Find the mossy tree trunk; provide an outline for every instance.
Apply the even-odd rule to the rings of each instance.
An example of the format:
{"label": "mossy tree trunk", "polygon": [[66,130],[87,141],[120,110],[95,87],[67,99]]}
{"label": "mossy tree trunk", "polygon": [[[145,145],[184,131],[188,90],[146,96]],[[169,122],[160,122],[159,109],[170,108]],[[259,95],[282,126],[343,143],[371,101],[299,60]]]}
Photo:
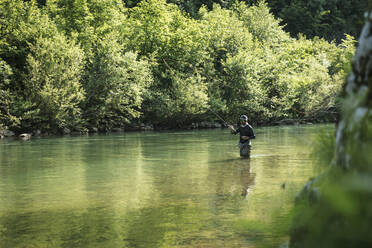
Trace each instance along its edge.
{"label": "mossy tree trunk", "polygon": [[367,11],[366,20],[353,61],[352,71],[347,79],[343,93],[341,118],[337,126],[334,159],[329,170],[308,183],[296,198],[295,214],[291,230],[290,247],[299,247],[303,248],[310,247],[372,247],[372,111],[372,11]]}
{"label": "mossy tree trunk", "polygon": [[[366,23],[362,31],[358,47],[355,54],[352,71],[349,76],[347,82],[344,92],[345,98],[343,104],[343,116],[338,125],[336,139],[336,165],[346,169],[362,169],[366,164],[365,156],[360,157],[362,153],[368,154],[367,145],[371,138],[370,133],[372,113],[372,12],[370,11],[367,18]],[[359,151],[362,147],[363,151]]]}

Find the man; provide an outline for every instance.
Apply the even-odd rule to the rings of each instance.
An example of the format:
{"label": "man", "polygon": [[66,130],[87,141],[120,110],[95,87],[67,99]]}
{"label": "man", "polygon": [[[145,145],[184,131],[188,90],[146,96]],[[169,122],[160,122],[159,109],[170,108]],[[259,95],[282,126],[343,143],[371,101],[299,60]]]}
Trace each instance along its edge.
{"label": "man", "polygon": [[233,126],[229,125],[228,127],[231,131],[232,134],[235,134],[240,133],[240,140],[238,144],[238,145],[240,149],[240,155],[245,157],[250,155],[251,139],[254,139],[255,137],[253,130],[253,129],[248,123],[248,117],[245,115],[241,115],[240,118],[240,123],[241,125],[235,130]]}

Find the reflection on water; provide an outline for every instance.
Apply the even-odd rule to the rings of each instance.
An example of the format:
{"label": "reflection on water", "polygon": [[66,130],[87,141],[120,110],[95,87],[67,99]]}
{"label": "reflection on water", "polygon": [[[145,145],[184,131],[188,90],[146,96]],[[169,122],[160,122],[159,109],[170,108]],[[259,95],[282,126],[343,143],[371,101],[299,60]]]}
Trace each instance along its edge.
{"label": "reflection on water", "polygon": [[[236,145],[237,139],[226,130],[130,133],[84,137],[42,138],[23,141],[0,140],[0,247],[258,247],[261,243],[278,245],[287,239],[265,227],[280,225],[285,215],[292,206],[294,195],[313,173],[312,161],[308,156],[313,138],[320,129],[333,130],[331,125],[311,126],[256,128],[257,138],[253,143],[250,159],[240,158]],[[286,189],[280,187],[285,182]]]}

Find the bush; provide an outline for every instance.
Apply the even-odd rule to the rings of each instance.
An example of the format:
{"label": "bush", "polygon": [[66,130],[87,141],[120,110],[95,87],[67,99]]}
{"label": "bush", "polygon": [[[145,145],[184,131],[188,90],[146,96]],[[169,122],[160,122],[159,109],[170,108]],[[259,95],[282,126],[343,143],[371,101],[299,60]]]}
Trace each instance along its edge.
{"label": "bush", "polygon": [[35,113],[37,115],[32,117],[40,120],[40,123],[32,123],[32,125],[55,130],[66,128],[76,128],[81,126],[81,116],[80,104],[84,98],[84,92],[81,87],[80,83],[82,64],[84,57],[83,52],[73,42],[68,40],[62,35],[57,33],[53,38],[47,38],[41,37],[37,38],[35,44],[30,47],[31,51],[27,58],[27,68],[28,74],[26,78],[26,92],[32,102],[36,104]]}
{"label": "bush", "polygon": [[87,80],[84,85],[87,93],[87,97],[84,103],[85,117],[88,122],[90,127],[95,127],[104,130],[109,130],[114,127],[121,127],[140,117],[143,97],[147,90],[151,85],[153,80],[148,61],[138,59],[136,53],[130,52],[124,53],[116,42],[106,38],[98,42],[95,51],[95,58],[89,66],[89,72],[87,76]]}
{"label": "bush", "polygon": [[13,115],[13,111],[12,104],[15,100],[15,96],[11,90],[11,78],[13,74],[11,67],[4,61],[0,59],[0,124],[3,125],[13,128],[17,127],[20,123],[20,119]]}

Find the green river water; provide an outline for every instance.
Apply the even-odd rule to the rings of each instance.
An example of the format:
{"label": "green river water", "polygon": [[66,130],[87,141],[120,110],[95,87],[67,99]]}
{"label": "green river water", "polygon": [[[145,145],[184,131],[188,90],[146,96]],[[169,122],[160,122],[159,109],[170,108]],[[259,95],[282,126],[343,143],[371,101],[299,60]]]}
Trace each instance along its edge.
{"label": "green river water", "polygon": [[334,131],[334,125],[305,125],[255,128],[256,138],[252,143],[251,159],[240,159],[237,147],[238,136],[231,135],[227,129],[156,132],[132,132],[106,135],[36,138],[27,141],[0,139],[0,248],[49,247],[101,247],[105,248],[166,247],[278,247],[289,240],[283,229],[287,224],[287,216],[293,205],[294,197],[308,179],[314,175],[314,163],[309,155],[315,137],[320,131]]}

